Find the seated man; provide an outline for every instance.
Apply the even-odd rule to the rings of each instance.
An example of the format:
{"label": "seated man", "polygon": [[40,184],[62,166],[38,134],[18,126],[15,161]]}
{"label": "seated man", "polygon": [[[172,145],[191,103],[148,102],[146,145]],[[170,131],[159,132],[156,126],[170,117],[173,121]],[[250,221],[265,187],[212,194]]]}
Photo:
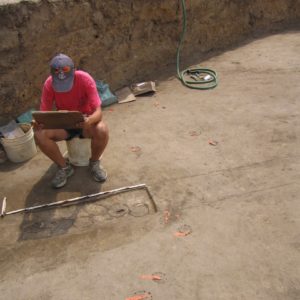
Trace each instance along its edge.
{"label": "seated man", "polygon": [[83,71],[75,70],[73,62],[71,58],[63,54],[59,54],[50,61],[51,74],[44,83],[40,108],[41,111],[51,111],[54,103],[57,110],[61,110],[80,111],[85,115],[84,122],[78,124],[76,129],[69,130],[59,129],[43,129],[43,124],[34,123],[35,136],[35,140],[41,151],[57,164],[59,168],[52,182],[53,188],[59,188],[63,186],[67,183],[67,178],[73,174],[74,170],[67,160],[62,155],[56,142],[64,140],[69,140],[76,136],[83,138],[91,138],[91,156],[89,166],[93,179],[99,182],[104,182],[107,177],[107,173],[101,166],[99,160],[108,142],[109,136],[107,127],[102,119],[101,100],[98,94],[95,82],[89,74]]}

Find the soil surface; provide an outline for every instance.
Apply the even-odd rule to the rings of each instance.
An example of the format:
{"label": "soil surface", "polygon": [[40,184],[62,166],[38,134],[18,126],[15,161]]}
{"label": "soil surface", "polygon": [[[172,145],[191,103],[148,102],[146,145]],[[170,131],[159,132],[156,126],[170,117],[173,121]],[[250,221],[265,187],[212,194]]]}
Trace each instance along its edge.
{"label": "soil surface", "polygon": [[[202,66],[213,68],[219,74],[220,82],[216,90],[198,91],[185,88],[174,76],[159,82],[156,95],[139,98],[133,103],[113,105],[104,110],[104,117],[110,128],[110,142],[101,162],[109,173],[109,180],[102,185],[93,182],[85,167],[78,168],[65,187],[59,190],[51,190],[50,182],[56,167],[40,152],[28,162],[20,164],[7,163],[0,165],[0,197],[6,196],[9,210],[50,202],[142,183],[148,184],[155,206],[144,190],[131,192],[87,204],[8,216],[0,220],[0,293],[2,299],[87,299],[118,300],[144,294],[144,299],[162,300],[203,299],[295,300],[300,298],[300,245],[299,241],[300,219],[300,141],[299,107],[300,82],[300,33],[290,31],[250,41],[246,44],[201,62]],[[62,152],[67,148],[61,143]]]}

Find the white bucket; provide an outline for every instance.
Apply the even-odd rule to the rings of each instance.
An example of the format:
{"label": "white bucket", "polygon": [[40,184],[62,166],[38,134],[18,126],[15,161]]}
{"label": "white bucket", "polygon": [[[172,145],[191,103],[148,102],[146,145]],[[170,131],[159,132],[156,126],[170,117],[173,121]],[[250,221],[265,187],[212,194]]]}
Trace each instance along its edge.
{"label": "white bucket", "polygon": [[68,156],[70,163],[76,166],[88,166],[89,164],[89,160],[91,156],[91,139],[87,138],[80,138],[76,137],[66,142],[67,146],[68,154]]}
{"label": "white bucket", "polygon": [[33,157],[37,152],[37,150],[34,138],[34,133],[31,125],[26,123],[22,123],[24,124],[19,124],[19,125],[22,129],[24,131],[25,135],[20,137],[14,138],[13,139],[1,138],[1,142],[10,161],[14,162],[16,163],[25,161]]}

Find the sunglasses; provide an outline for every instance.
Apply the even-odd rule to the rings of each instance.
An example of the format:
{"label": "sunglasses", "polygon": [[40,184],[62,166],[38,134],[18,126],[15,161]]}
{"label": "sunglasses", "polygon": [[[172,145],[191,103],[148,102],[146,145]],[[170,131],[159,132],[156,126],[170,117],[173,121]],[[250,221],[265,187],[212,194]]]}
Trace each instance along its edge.
{"label": "sunglasses", "polygon": [[69,66],[65,66],[61,68],[52,68],[52,72],[56,74],[57,74],[62,71],[62,72],[67,73],[71,72],[72,68]]}

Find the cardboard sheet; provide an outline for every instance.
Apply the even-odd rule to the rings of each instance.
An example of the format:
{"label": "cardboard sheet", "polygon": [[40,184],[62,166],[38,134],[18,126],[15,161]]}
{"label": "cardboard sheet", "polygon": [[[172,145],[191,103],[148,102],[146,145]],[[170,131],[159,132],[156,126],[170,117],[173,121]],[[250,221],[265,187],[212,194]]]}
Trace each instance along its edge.
{"label": "cardboard sheet", "polygon": [[116,91],[115,93],[118,99],[118,103],[125,103],[129,102],[137,100],[136,99],[136,97],[135,97],[130,89],[131,88],[126,87]]}

